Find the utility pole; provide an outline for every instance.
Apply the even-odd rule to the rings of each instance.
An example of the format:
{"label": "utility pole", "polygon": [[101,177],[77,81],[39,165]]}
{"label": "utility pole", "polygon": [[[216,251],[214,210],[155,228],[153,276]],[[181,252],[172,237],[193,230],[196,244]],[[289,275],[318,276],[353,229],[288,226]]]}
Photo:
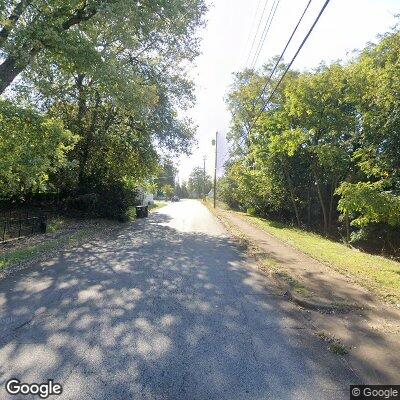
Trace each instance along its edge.
{"label": "utility pole", "polygon": [[215,142],[215,159],[214,178],[214,184],[213,195],[214,193],[213,204],[214,208],[216,208],[216,202],[217,184],[217,152],[218,142],[217,144],[218,138],[218,132],[216,132],[215,136],[215,140],[212,141],[214,142],[213,145]]}
{"label": "utility pole", "polygon": [[206,197],[205,189],[206,185],[205,183],[206,177],[206,170],[205,165],[206,159],[206,155],[204,155],[203,158],[203,199],[207,198]]}

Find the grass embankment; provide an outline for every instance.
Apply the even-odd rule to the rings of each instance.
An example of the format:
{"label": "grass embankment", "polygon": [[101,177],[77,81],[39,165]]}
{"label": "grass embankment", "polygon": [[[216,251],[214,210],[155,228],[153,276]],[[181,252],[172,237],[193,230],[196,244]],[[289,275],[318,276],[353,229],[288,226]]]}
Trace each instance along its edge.
{"label": "grass embankment", "polygon": [[77,244],[83,239],[89,236],[93,233],[93,227],[81,229],[69,236],[53,239],[49,239],[37,244],[4,252],[0,254],[0,272],[12,265],[21,263],[38,258],[42,255],[47,254],[58,249],[64,248],[64,247]]}
{"label": "grass embankment", "polygon": [[[15,265],[24,264],[28,262],[42,259],[62,249],[70,247],[89,240],[99,235],[115,228],[119,225],[111,221],[105,220],[96,220],[88,221],[86,225],[75,227],[71,226],[71,221],[64,218],[56,218],[49,221],[46,235],[36,235],[21,239],[22,243],[16,242],[15,248],[6,249],[0,253],[0,272]],[[25,243],[24,239],[28,240]]]}
{"label": "grass embankment", "polygon": [[347,245],[332,241],[317,234],[305,231],[280,223],[274,222],[257,217],[254,217],[244,213],[236,213],[241,217],[252,224],[262,229],[276,237],[288,243],[299,250],[328,265],[337,271],[348,276],[354,281],[374,292],[380,297],[389,302],[394,303],[400,303],[400,263],[380,256],[368,254],[347,246]]}

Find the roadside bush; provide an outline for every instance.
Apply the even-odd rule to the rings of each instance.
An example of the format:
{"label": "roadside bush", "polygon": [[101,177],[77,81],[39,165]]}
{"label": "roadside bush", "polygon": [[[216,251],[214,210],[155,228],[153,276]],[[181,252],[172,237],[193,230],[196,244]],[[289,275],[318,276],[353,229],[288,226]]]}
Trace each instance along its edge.
{"label": "roadside bush", "polygon": [[99,206],[99,195],[94,193],[89,193],[87,194],[77,195],[72,197],[68,197],[65,201],[65,207],[67,210],[76,211],[83,214],[95,215]]}
{"label": "roadside bush", "polygon": [[98,193],[90,193],[73,196],[65,200],[65,207],[67,211],[76,212],[85,216],[113,219],[123,222],[129,220],[129,208],[138,204],[137,194],[137,190],[128,189],[121,184],[115,183],[102,188],[99,188]]}
{"label": "roadside bush", "polygon": [[252,216],[257,216],[257,211],[254,207],[251,207],[247,208],[247,214],[248,214]]}
{"label": "roadside bush", "polygon": [[240,208],[240,204],[237,198],[235,190],[238,188],[235,182],[227,176],[226,176],[219,179],[218,186],[218,191],[217,193],[218,199],[228,205],[231,209],[237,210]]}
{"label": "roadside bush", "polygon": [[115,219],[122,222],[128,221],[129,208],[138,204],[137,192],[136,190],[128,189],[117,183],[104,188],[101,192],[96,211],[97,216],[106,218]]}
{"label": "roadside bush", "polygon": [[378,224],[370,224],[362,228],[351,233],[350,239],[350,243],[364,250],[385,255],[391,255],[396,258],[400,258],[400,227],[392,227],[382,223]]}

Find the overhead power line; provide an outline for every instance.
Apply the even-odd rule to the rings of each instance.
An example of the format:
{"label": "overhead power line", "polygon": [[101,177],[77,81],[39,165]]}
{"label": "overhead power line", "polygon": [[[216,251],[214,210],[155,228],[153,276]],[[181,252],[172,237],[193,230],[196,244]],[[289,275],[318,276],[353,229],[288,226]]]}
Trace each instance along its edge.
{"label": "overhead power line", "polygon": [[262,97],[275,72],[283,58],[286,51],[298,28],[304,17],[312,1],[313,0],[309,0],[304,10],[287,42],[285,46],[276,63],[271,72],[267,78],[267,80],[263,87],[263,88],[255,102],[255,104],[256,104],[258,100]]}
{"label": "overhead power line", "polygon": [[[324,4],[303,40],[297,50],[278,82],[275,86],[268,98],[263,104],[263,105],[259,113],[258,113],[249,130],[248,135],[249,136],[257,121],[260,116],[265,109],[266,105],[270,102],[276,91],[294,62],[315,27],[321,16],[325,10],[330,1],[331,0],[326,0]],[[286,45],[273,69],[267,80],[266,84],[264,86],[262,91],[257,99],[259,99],[263,94],[267,86],[278,66],[291,41],[301,22],[312,0],[310,0],[307,5],[293,31]],[[243,137],[240,144],[242,144],[246,137]],[[226,162],[228,162],[233,156],[232,154]]]}
{"label": "overhead power line", "polygon": [[259,20],[257,27],[252,43],[250,50],[247,57],[245,65],[247,66],[249,60],[254,47],[255,42],[258,35],[258,34],[263,17],[265,13],[266,8],[269,0],[266,0],[263,8],[262,13]]}
{"label": "overhead power line", "polygon": [[269,14],[261,36],[255,53],[253,59],[251,66],[254,68],[258,60],[258,58],[263,47],[269,31],[276,12],[280,2],[280,0],[274,0],[274,3],[273,3]]}
{"label": "overhead power line", "polygon": [[252,28],[256,20],[259,9],[261,4],[261,0],[258,0],[253,18],[252,20],[251,27],[249,30],[248,38],[247,38],[245,47],[243,52],[243,56],[250,42],[251,36],[253,30]]}
{"label": "overhead power line", "polygon": [[280,85],[300,52],[316,25],[327,6],[330,0],[326,0],[322,8],[313,23],[300,45],[281,77],[270,94],[268,98],[264,103],[260,111],[257,115],[250,128],[250,133],[255,124],[267,105],[271,100]]}

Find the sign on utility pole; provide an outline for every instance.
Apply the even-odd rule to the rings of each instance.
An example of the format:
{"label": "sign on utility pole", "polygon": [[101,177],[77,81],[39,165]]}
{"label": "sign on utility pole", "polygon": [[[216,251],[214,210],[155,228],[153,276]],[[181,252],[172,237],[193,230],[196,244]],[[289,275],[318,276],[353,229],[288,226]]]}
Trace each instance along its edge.
{"label": "sign on utility pole", "polygon": [[216,207],[216,202],[217,184],[217,152],[218,142],[217,144],[218,138],[218,132],[216,132],[215,136],[215,140],[213,140],[213,145],[215,145],[215,160],[214,179],[213,200],[213,205],[215,209]]}

